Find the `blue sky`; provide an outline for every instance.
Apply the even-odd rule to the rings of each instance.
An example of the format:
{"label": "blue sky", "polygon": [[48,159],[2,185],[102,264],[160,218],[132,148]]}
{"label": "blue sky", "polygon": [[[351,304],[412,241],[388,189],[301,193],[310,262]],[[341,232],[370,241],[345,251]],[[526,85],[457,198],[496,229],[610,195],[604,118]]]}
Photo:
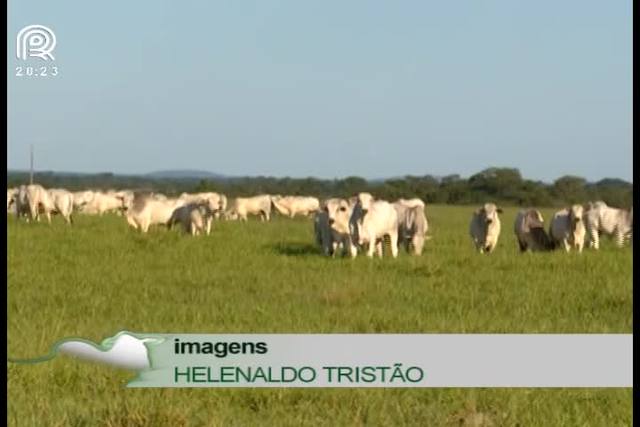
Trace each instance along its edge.
{"label": "blue sky", "polygon": [[[632,180],[632,5],[630,1],[385,1],[313,2],[285,1],[123,1],[98,2],[9,0],[8,7],[8,169],[28,168],[30,143],[36,147],[36,169],[87,172],[141,173],[169,169],[197,169],[233,175],[313,176],[327,178],[355,175],[371,178],[391,176],[458,173],[464,177],[490,166],[517,167],[526,178],[550,181],[568,173],[592,180],[610,177]],[[16,66],[43,65],[39,58],[23,64],[15,56],[15,36],[22,26],[44,24],[56,33],[55,65],[60,70],[57,77],[15,77]]]}

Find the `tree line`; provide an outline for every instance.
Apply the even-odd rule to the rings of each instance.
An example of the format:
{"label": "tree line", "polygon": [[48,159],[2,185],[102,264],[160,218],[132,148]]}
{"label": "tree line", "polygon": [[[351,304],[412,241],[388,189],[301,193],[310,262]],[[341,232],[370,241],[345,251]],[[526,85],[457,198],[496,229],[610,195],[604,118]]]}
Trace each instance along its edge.
{"label": "tree line", "polygon": [[[397,178],[375,181],[354,176],[341,179],[294,178],[282,178],[262,176],[206,179],[190,178],[163,178],[134,175],[117,175],[109,173],[93,174],[70,174],[50,172],[34,172],[34,181],[48,188],[60,187],[73,191],[88,189],[100,190],[125,189],[156,191],[171,196],[186,192],[217,191],[231,197],[257,195],[262,193],[288,195],[314,195],[321,198],[330,197],[348,197],[365,190],[377,197],[389,200],[418,197],[428,204],[478,204],[491,201],[504,205],[550,207],[563,206],[567,204],[589,201],[602,200],[611,206],[620,207],[631,207],[633,199],[633,184],[620,179],[608,178],[592,183],[581,177],[568,175],[558,178],[552,184],[523,178],[518,169],[490,167],[465,179],[455,174],[442,177],[428,175]],[[29,183],[29,174],[25,172],[10,172],[7,177],[8,187]]]}

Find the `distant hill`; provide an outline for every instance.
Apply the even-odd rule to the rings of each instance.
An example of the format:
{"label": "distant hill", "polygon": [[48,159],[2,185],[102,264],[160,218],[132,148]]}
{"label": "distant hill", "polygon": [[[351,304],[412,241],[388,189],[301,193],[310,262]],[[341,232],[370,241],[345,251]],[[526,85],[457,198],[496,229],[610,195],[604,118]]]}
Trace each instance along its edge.
{"label": "distant hill", "polygon": [[227,178],[227,176],[220,174],[210,172],[206,171],[196,170],[165,170],[163,171],[156,171],[143,175],[146,177],[152,178],[171,179],[223,179]]}

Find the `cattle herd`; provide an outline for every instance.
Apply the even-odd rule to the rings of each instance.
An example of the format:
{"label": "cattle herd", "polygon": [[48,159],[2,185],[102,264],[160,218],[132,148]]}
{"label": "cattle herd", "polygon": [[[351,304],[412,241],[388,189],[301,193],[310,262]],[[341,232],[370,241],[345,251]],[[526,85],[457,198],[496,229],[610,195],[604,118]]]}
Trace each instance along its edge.
{"label": "cattle herd", "polygon": [[[114,212],[124,217],[131,227],[145,234],[152,225],[163,225],[169,228],[178,225],[191,235],[209,235],[214,219],[247,221],[249,215],[259,216],[262,221],[269,221],[273,209],[283,216],[293,218],[298,215],[313,216],[315,241],[325,255],[332,256],[341,253],[355,258],[360,251],[370,257],[383,255],[384,241],[388,238],[391,255],[395,258],[400,247],[413,254],[420,255],[427,239],[428,224],[424,202],[419,199],[400,199],[393,203],[375,198],[370,193],[360,193],[348,199],[330,198],[322,201],[314,197],[267,195],[235,198],[228,207],[226,195],[213,192],[191,194],[185,193],[173,199],[159,193],[124,190],[71,192],[64,189],[46,189],[38,183],[7,189],[7,210],[28,221],[39,221],[43,215],[50,223],[52,214],[60,215],[67,223],[73,224],[73,213],[102,215],[108,212]],[[632,236],[633,220],[632,209],[617,209],[598,201],[574,205],[556,212],[551,219],[547,232],[541,212],[535,208],[523,209],[517,213],[514,230],[521,251],[545,251],[561,248],[568,252],[573,249],[581,253],[585,245],[598,250],[600,234],[614,235],[617,246],[621,247]],[[469,232],[478,253],[490,253],[495,250],[501,231],[500,215],[503,210],[492,203],[486,203],[472,213]]]}

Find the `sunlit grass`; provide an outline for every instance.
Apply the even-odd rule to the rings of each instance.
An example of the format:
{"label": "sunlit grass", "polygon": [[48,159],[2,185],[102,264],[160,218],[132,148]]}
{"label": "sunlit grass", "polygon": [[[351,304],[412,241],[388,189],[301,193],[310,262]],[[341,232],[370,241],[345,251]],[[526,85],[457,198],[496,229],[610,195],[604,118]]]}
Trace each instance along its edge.
{"label": "sunlit grass", "polygon": [[[123,218],[79,216],[71,228],[55,217],[54,224],[27,224],[8,218],[8,353],[13,357],[35,357],[46,353],[53,342],[69,335],[99,341],[122,329],[138,332],[257,333],[261,332],[446,333],[630,333],[632,329],[632,249],[617,249],[608,241],[599,252],[519,254],[512,230],[516,209],[507,208],[503,216],[502,233],[496,252],[487,257],[475,253],[467,232],[472,207],[428,206],[431,238],[422,257],[413,257],[401,252],[399,259],[325,259],[314,246],[311,220],[275,218],[271,223],[216,222],[211,236],[195,238],[157,228],[145,236],[128,229]],[[483,413],[496,425],[631,425],[631,390],[512,389],[474,390],[287,390],[132,390],[122,388],[132,374],[61,358],[41,365],[9,366],[9,419],[12,425],[392,425],[441,425],[472,413]],[[542,210],[547,219],[553,212]]]}

